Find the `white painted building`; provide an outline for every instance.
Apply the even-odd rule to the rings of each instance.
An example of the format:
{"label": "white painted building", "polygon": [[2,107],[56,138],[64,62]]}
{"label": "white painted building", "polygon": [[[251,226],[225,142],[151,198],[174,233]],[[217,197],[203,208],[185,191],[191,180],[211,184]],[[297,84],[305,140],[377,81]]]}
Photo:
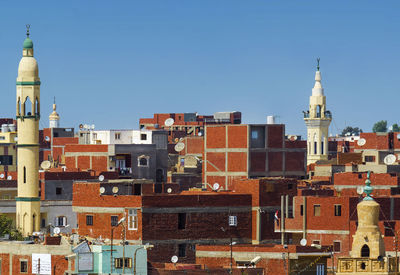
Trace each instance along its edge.
{"label": "white painted building", "polygon": [[153,136],[151,130],[136,130],[124,129],[122,130],[95,130],[85,131],[85,134],[89,136],[89,144],[153,144]]}

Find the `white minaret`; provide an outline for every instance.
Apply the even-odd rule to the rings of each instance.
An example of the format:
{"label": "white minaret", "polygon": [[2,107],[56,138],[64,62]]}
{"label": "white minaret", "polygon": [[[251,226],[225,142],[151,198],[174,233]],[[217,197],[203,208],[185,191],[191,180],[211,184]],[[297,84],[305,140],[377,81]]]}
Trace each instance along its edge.
{"label": "white minaret", "polygon": [[49,128],[59,128],[59,122],[60,118],[57,112],[56,111],[56,107],[55,96],[54,98],[53,111],[49,116]]}
{"label": "white minaret", "polygon": [[326,110],[326,98],[324,95],[324,90],[321,83],[321,74],[319,68],[319,63],[320,59],[318,57],[317,62],[317,70],[315,76],[315,82],[310,99],[309,111],[304,112],[304,118],[307,128],[307,165],[314,163],[319,160],[328,160],[328,136],[329,126],[332,119],[331,112]]}

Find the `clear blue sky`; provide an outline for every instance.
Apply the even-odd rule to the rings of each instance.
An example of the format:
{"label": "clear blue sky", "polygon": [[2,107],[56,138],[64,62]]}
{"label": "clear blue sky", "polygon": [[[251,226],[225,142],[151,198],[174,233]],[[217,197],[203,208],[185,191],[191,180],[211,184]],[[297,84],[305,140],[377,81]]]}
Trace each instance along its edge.
{"label": "clear blue sky", "polygon": [[41,127],[47,126],[53,95],[57,98],[58,109],[63,127],[76,127],[81,123],[95,123],[97,129],[118,128],[138,128],[139,117],[151,117],[153,113],[172,112],[197,112],[201,114],[211,114],[217,111],[241,110],[244,123],[265,123],[267,115],[278,115],[278,122],[286,124],[287,134],[305,134],[305,127],[301,111],[307,109],[313,83],[317,57],[321,57],[321,69],[328,108],[333,113],[332,134],[348,125],[361,127],[365,131],[370,131],[374,122],[384,119],[391,123],[400,122],[398,102],[400,91],[400,36],[399,1],[256,1],[231,0],[87,1],[0,1],[0,67],[1,117],[15,117],[15,81],[25,33],[25,24],[31,24],[31,33],[42,82],[41,90],[42,114]]}

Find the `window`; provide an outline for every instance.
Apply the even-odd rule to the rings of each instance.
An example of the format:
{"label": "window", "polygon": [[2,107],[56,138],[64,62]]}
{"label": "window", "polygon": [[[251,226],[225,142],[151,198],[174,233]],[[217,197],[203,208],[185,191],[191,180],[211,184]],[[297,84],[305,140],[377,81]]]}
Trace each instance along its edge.
{"label": "window", "polygon": [[119,133],[115,133],[115,138],[116,140],[120,140],[121,136],[121,134]]}
{"label": "window", "polygon": [[341,205],[334,205],[334,215],[337,216],[341,216]]}
{"label": "window", "polygon": [[314,154],[317,154],[317,142],[314,142]]}
{"label": "window", "polygon": [[178,247],[178,257],[186,257],[186,244],[179,244]]}
{"label": "window", "polygon": [[41,228],[45,228],[46,226],[46,219],[42,219],[41,222]]}
{"label": "window", "polygon": [[61,195],[62,193],[62,188],[60,187],[56,187],[56,195]]}
{"label": "window", "polygon": [[63,227],[67,225],[67,218],[64,216],[59,216],[55,218],[55,226]]}
{"label": "window", "polygon": [[321,214],[321,209],[320,205],[314,205],[314,216],[320,216]]}
{"label": "window", "polygon": [[96,140],[97,138],[97,133],[93,133],[92,137],[93,135],[93,140]]}
{"label": "window", "polygon": [[24,165],[23,170],[23,179],[24,181],[22,182],[26,183],[26,168]]}
{"label": "window", "polygon": [[365,162],[375,162],[375,156],[365,156]]}
{"label": "window", "polygon": [[341,242],[339,241],[334,241],[333,244],[333,251],[336,252],[340,252],[341,250]]}
{"label": "window", "polygon": [[365,245],[361,248],[361,257],[369,257],[370,255],[370,250],[368,245],[367,244],[363,244]]}
{"label": "window", "polygon": [[128,268],[132,268],[132,258],[129,258],[125,257],[125,264],[124,262],[124,258],[116,258],[114,263],[115,263],[115,268],[124,268],[122,267]]}
{"label": "window", "polygon": [[86,225],[92,226],[93,224],[93,216],[91,215],[87,215],[86,218]]}
{"label": "window", "polygon": [[28,261],[26,260],[20,260],[20,273],[27,273],[28,271]]}
{"label": "window", "polygon": [[319,245],[320,245],[320,240],[313,240],[312,244]]}
{"label": "window", "polygon": [[178,213],[178,229],[185,229],[186,227],[186,213]]}
{"label": "window", "polygon": [[255,130],[254,129],[251,133],[251,138],[254,139],[258,139],[258,132]]}
{"label": "window", "polygon": [[138,166],[141,167],[148,167],[149,165],[149,157],[145,156],[140,156],[138,159]]}
{"label": "window", "polygon": [[141,138],[139,139],[143,140],[147,140],[147,134],[141,134]]}
{"label": "window", "polygon": [[111,216],[111,226],[117,226],[118,222],[118,216]]}
{"label": "window", "polygon": [[13,157],[9,155],[1,155],[0,158],[0,165],[12,165],[13,163]]}
{"label": "window", "polygon": [[321,154],[324,154],[324,142],[321,142]]}
{"label": "window", "polygon": [[302,205],[300,205],[300,216],[303,216],[304,210],[304,206]]}
{"label": "window", "polygon": [[237,216],[229,216],[228,221],[229,226],[237,226]]}
{"label": "window", "polygon": [[137,210],[135,209],[129,209],[128,212],[128,230],[136,230],[138,229],[138,225]]}

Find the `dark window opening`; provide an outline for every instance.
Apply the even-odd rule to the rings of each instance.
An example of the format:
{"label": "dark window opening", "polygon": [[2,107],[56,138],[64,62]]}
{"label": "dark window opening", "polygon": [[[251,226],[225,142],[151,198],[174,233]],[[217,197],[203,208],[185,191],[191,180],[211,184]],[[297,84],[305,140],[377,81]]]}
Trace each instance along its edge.
{"label": "dark window opening", "polygon": [[9,155],[1,155],[0,158],[0,165],[12,165],[13,163],[13,157]]}
{"label": "dark window opening", "polygon": [[147,134],[141,134],[141,140],[147,140]]}
{"label": "dark window opening", "polygon": [[111,216],[111,226],[117,226],[118,222],[118,216]]}
{"label": "dark window opening", "polygon": [[314,154],[317,154],[317,142],[314,142]]}
{"label": "dark window opening", "polygon": [[186,213],[178,213],[178,229],[185,229],[186,227]]}
{"label": "dark window opening", "polygon": [[27,260],[24,260],[20,261],[20,272],[23,273],[27,273],[28,271],[28,262]]}
{"label": "dark window opening", "polygon": [[362,179],[362,174],[358,174],[358,178],[361,179]]}
{"label": "dark window opening", "polygon": [[162,193],[163,188],[162,190],[163,185],[160,183],[158,183],[154,185],[154,192],[157,193]]}
{"label": "dark window opening", "polygon": [[91,226],[93,225],[93,216],[91,215],[87,215],[86,218],[86,225]]}
{"label": "dark window opening", "polygon": [[304,206],[302,205],[300,205],[300,216],[303,216],[304,210]]}
{"label": "dark window opening", "polygon": [[365,156],[365,162],[375,162],[375,156]]}
{"label": "dark window opening", "polygon": [[41,228],[45,228],[46,226],[46,221],[47,220],[43,219],[41,221]]}
{"label": "dark window opening", "polygon": [[322,117],[321,116],[321,106],[319,105],[317,105],[316,116],[318,118]]}
{"label": "dark window opening", "polygon": [[324,142],[321,142],[321,154],[324,154]]}
{"label": "dark window opening", "polygon": [[368,245],[365,244],[361,249],[361,257],[369,257],[370,255],[370,250],[368,246]]}
{"label": "dark window opening", "polygon": [[23,182],[26,183],[26,168],[24,165],[23,170]]}
{"label": "dark window opening", "polygon": [[186,244],[179,244],[178,247],[178,257],[186,257]]}
{"label": "dark window opening", "polygon": [[362,262],[360,266],[362,270],[365,270],[366,268],[366,263],[364,262]]}
{"label": "dark window opening", "polygon": [[313,240],[312,244],[319,245],[320,245],[320,240]]}
{"label": "dark window opening", "polygon": [[341,205],[335,205],[334,208],[334,215],[337,216],[341,216]]}
{"label": "dark window opening", "polygon": [[134,195],[140,196],[142,193],[142,185],[140,184],[134,184]]}
{"label": "dark window opening", "polygon": [[62,193],[62,188],[60,187],[56,187],[56,195],[61,195]]}
{"label": "dark window opening", "polygon": [[333,244],[333,251],[336,252],[340,252],[341,250],[341,242],[337,241],[334,241]]}
{"label": "dark window opening", "polygon": [[148,165],[148,161],[147,158],[143,157],[139,159],[139,166],[147,166]]}
{"label": "dark window opening", "polygon": [[288,184],[288,188],[289,190],[293,188],[293,184]]}

